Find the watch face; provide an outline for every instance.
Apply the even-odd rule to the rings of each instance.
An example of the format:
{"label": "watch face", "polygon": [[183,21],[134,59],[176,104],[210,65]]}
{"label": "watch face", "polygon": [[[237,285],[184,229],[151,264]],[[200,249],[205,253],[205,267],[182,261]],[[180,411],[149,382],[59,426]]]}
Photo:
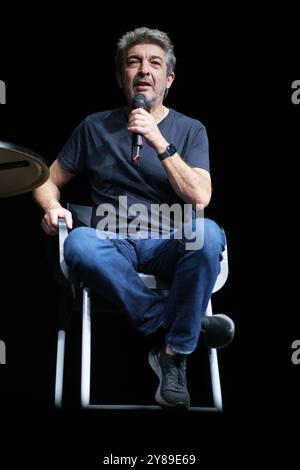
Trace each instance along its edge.
{"label": "watch face", "polygon": [[177,151],[176,147],[172,144],[169,144],[164,152],[158,155],[159,159],[162,160],[163,160],[168,157],[174,155]]}
{"label": "watch face", "polygon": [[175,154],[177,150],[175,146],[172,144],[171,144],[167,147],[166,152],[167,152],[169,156],[171,156]]}

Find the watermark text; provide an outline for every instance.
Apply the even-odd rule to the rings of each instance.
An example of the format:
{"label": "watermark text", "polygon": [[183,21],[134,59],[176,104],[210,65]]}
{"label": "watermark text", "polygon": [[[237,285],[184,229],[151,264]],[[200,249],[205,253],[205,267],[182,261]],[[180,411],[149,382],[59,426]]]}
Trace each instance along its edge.
{"label": "watermark text", "polygon": [[0,340],[0,365],[5,365],[6,363],[6,345],[4,341],[2,340]]}
{"label": "watermark text", "polygon": [[128,206],[127,196],[119,196],[119,203],[117,207],[109,203],[100,204],[97,208],[96,215],[99,219],[97,223],[97,236],[101,239],[131,238],[136,239],[176,239],[185,241],[185,250],[198,250],[202,248],[204,243],[204,208],[203,204],[198,204],[195,208],[190,204],[183,204],[175,203],[171,205],[164,203],[147,205],[140,203],[135,203]]}
{"label": "watermark text", "polygon": [[292,354],[291,356],[291,360],[294,365],[298,365],[300,362],[300,340],[294,340],[291,346],[291,348],[295,350]]}
{"label": "watermark text", "polygon": [[294,80],[292,83],[291,87],[293,91],[291,96],[291,100],[294,105],[299,105],[300,103],[300,80]]}
{"label": "watermark text", "polygon": [[6,104],[6,85],[4,81],[2,80],[0,80],[0,104]]}

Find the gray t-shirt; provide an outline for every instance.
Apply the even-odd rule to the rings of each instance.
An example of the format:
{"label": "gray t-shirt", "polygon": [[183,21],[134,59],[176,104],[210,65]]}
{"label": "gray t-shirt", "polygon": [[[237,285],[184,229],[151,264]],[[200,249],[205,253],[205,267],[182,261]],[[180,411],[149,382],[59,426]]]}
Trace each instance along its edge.
{"label": "gray t-shirt", "polygon": [[[138,162],[133,162],[131,158],[132,148],[132,136],[127,127],[128,123],[127,108],[118,108],[118,109],[101,112],[93,114],[84,119],[74,131],[58,156],[59,162],[63,169],[75,175],[83,171],[88,172],[91,188],[91,196],[95,209],[99,204],[108,203],[117,208],[119,207],[119,196],[127,196],[128,206],[137,203],[141,203],[148,207],[152,204],[159,204],[166,203],[170,205],[177,203],[183,204],[182,200],[174,191],[168,179],[166,171],[152,148],[145,141]],[[208,140],[205,128],[201,122],[170,109],[168,114],[158,125],[162,134],[168,142],[174,144],[180,156],[189,166],[202,168],[209,171]],[[98,220],[94,210],[92,226],[96,226]]]}

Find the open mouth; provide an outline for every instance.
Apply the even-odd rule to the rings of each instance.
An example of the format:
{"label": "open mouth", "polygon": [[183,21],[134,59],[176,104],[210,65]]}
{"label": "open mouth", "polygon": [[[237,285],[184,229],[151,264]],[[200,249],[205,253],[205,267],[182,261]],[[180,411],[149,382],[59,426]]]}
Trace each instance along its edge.
{"label": "open mouth", "polygon": [[146,88],[151,86],[150,83],[144,81],[140,81],[136,83],[135,83],[134,87],[137,88]]}

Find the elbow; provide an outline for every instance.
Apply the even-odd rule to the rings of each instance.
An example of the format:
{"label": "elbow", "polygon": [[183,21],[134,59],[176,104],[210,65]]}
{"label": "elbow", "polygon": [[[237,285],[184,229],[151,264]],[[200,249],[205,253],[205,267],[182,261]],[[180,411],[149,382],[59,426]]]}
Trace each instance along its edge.
{"label": "elbow", "polygon": [[203,204],[205,208],[206,207],[209,205],[211,198],[211,192],[210,192],[206,194],[203,200]]}
{"label": "elbow", "polygon": [[197,205],[202,207],[205,208],[209,205],[211,198],[212,192],[212,188],[211,184],[210,177],[206,177],[206,178],[199,181],[199,177],[194,185],[192,198],[193,206],[196,207]]}
{"label": "elbow", "polygon": [[211,191],[207,190],[208,191],[202,191],[201,193],[197,193],[193,199],[193,207],[199,206],[199,205],[204,207],[202,208],[206,208],[208,205],[211,199]]}

